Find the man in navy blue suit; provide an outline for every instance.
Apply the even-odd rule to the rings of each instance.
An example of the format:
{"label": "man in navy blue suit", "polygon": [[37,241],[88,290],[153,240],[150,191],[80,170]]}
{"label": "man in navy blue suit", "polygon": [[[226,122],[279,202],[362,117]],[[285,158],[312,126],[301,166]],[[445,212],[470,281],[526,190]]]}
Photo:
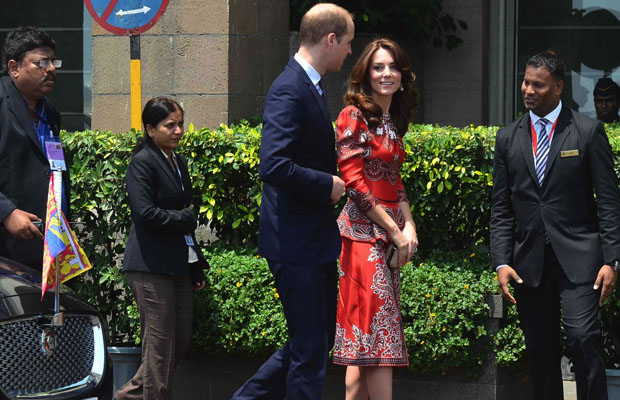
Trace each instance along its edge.
{"label": "man in navy blue suit", "polygon": [[335,135],[325,98],[325,90],[320,81],[326,71],[338,71],[351,51],[351,42],[354,36],[354,23],[348,10],[333,4],[321,3],[311,8],[302,19],[300,29],[300,48],[271,87],[267,95],[263,118],[262,141],[260,151],[260,175],[263,182],[263,189],[259,230],[259,253],[267,260],[283,305],[289,333],[289,342],[273,354],[258,371],[233,395],[233,399],[320,399],[322,395],[329,352],[334,343],[337,290],[337,259],[341,250],[341,242],[333,207],[344,193],[344,183],[337,175],[337,158],[335,150]]}

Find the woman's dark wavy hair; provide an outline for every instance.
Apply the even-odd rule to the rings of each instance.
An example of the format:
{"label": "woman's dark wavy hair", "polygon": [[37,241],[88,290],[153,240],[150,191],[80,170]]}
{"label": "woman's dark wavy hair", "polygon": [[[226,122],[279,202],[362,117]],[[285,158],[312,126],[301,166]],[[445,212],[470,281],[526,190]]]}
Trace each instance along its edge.
{"label": "woman's dark wavy hair", "polygon": [[399,136],[403,136],[407,132],[408,126],[412,121],[417,103],[417,93],[415,89],[415,81],[416,77],[412,70],[409,58],[403,49],[396,42],[382,37],[373,41],[366,46],[354,67],[348,82],[347,89],[343,99],[346,105],[353,105],[361,110],[368,123],[369,129],[375,129],[379,124],[383,111],[380,106],[373,101],[369,77],[372,58],[378,49],[383,48],[392,54],[397,69],[401,74],[401,84],[404,91],[398,90],[393,94],[389,112]]}
{"label": "woman's dark wavy hair", "polygon": [[184,117],[184,110],[177,101],[167,97],[160,96],[150,99],[146,104],[142,113],[142,119],[144,127],[143,137],[139,138],[133,150],[133,154],[137,154],[145,145],[148,142],[153,140],[148,134],[147,125],[154,127],[178,109]]}

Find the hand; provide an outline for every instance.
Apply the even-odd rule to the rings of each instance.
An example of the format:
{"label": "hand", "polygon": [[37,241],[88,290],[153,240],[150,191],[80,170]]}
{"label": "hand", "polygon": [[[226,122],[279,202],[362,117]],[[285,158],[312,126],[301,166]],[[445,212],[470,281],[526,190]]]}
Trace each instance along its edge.
{"label": "hand", "polygon": [[406,228],[401,231],[399,230],[390,235],[390,239],[398,249],[398,266],[401,267],[407,264],[416,249],[418,244],[416,235],[414,230],[406,229]]}
{"label": "hand", "polygon": [[193,290],[197,292],[203,289],[206,285],[206,281],[204,280],[203,280],[199,282],[195,282],[194,285]]}
{"label": "hand", "polygon": [[507,300],[516,305],[516,301],[511,293],[508,285],[511,279],[520,284],[524,283],[513,268],[507,265],[502,267],[497,271],[498,279],[498,283],[500,290],[502,296]]}
{"label": "hand", "polygon": [[330,198],[331,202],[331,204],[333,204],[337,203],[344,194],[345,192],[345,184],[343,180],[339,177],[337,176],[332,176],[333,182]]}
{"label": "hand", "polygon": [[31,221],[41,221],[40,218],[35,215],[19,209],[14,209],[2,222],[10,234],[21,240],[31,240],[35,238],[43,238],[43,234],[39,230]]}
{"label": "hand", "polygon": [[[410,245],[408,248],[408,252],[406,253],[406,257],[402,265],[407,264],[411,259],[417,250],[419,244],[418,242],[417,233],[415,227],[415,225],[410,223],[406,223],[404,228],[403,228],[402,232],[408,242],[409,240]],[[400,254],[400,248],[399,250],[399,256]]]}
{"label": "hand", "polygon": [[598,290],[602,285],[601,293],[599,301],[599,306],[602,306],[604,302],[607,298],[613,291],[616,284],[618,272],[614,271],[609,265],[603,265],[599,271],[593,289]]}

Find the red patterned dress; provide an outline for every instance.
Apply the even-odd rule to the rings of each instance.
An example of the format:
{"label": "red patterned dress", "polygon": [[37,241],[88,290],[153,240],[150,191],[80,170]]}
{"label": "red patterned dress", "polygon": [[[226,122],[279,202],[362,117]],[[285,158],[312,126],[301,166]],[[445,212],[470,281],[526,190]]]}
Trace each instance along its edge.
{"label": "red patterned dress", "polygon": [[405,221],[398,202],[408,201],[400,176],[400,168],[406,156],[402,140],[397,134],[389,115],[384,115],[377,128],[370,131],[360,109],[348,105],[340,114],[337,121],[338,137],[337,148],[339,169],[346,186],[348,200],[339,217],[338,222],[343,244],[340,262],[340,281],[334,356],[334,364],[365,366],[408,366],[408,359],[400,310],[400,279],[399,270],[392,270],[386,265],[384,254],[389,241],[387,232],[363,214],[379,204],[396,222],[402,230]]}

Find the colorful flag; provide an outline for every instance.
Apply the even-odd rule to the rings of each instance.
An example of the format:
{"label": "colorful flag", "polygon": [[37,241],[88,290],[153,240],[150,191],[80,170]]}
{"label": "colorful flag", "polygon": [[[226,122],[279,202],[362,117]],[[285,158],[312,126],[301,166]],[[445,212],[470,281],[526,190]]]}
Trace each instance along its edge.
{"label": "colorful flag", "polygon": [[52,173],[50,177],[47,206],[44,242],[43,263],[42,294],[42,299],[46,291],[56,286],[56,265],[59,264],[59,282],[63,283],[72,278],[86,271],[92,267],[85,253],[79,245],[75,236],[71,230],[64,214],[58,207],[54,190],[54,185],[55,175],[61,175]]}

